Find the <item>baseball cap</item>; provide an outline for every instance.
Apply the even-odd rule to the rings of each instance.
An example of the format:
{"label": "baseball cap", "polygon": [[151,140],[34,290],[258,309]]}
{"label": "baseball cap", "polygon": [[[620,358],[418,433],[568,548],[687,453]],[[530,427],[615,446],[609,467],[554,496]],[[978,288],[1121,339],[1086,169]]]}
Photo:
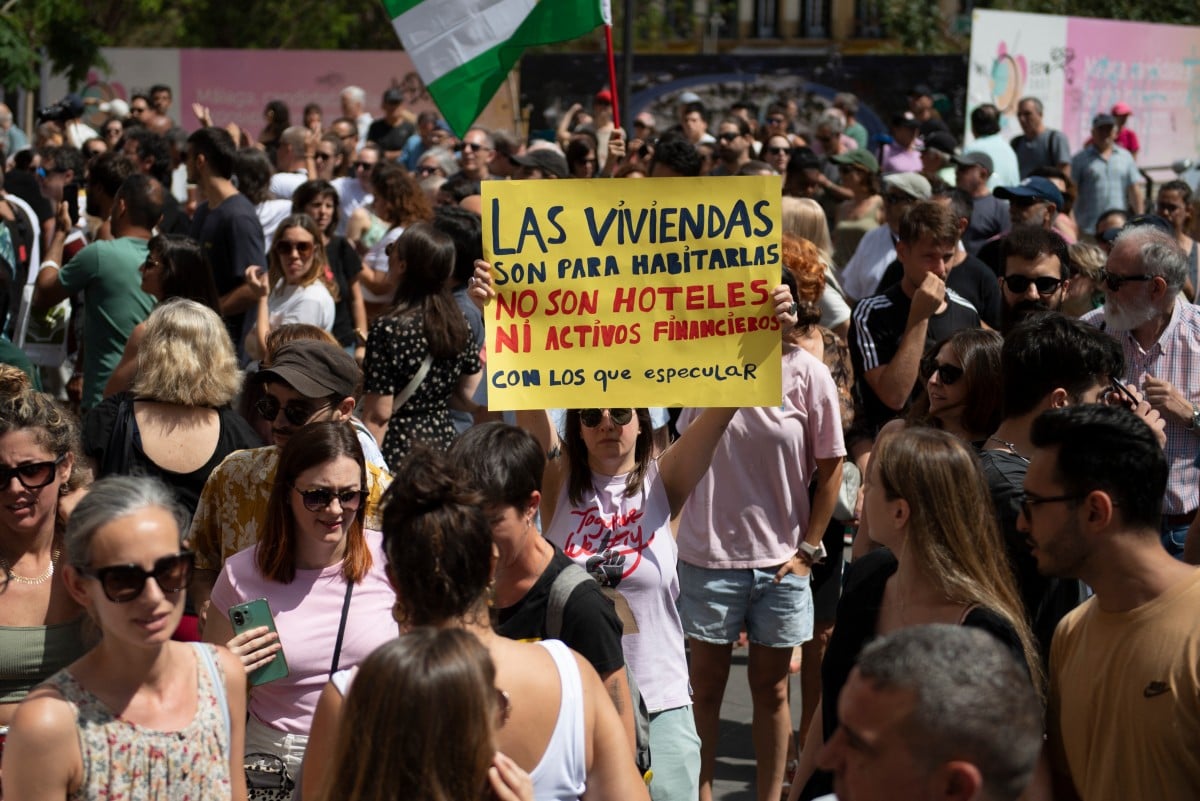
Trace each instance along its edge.
{"label": "baseball cap", "polygon": [[612,94],[610,90],[606,89],[602,89],[596,93],[594,99],[596,103],[603,104],[612,105]]}
{"label": "baseball cap", "polygon": [[398,104],[403,103],[404,99],[402,92],[397,87],[393,87],[386,90],[383,95],[382,104]]}
{"label": "baseball cap", "polygon": [[256,374],[259,381],[275,379],[286,383],[306,398],[323,398],[336,395],[340,398],[355,396],[362,379],[362,374],[355,360],[342,348],[327,342],[312,340],[300,340],[285,344],[276,351],[270,365]]}
{"label": "baseball cap", "polygon": [[1133,110],[1129,105],[1123,102],[1119,102],[1112,107],[1111,112],[1112,116],[1133,115]]}
{"label": "baseball cap", "polygon": [[891,119],[891,125],[895,127],[903,127],[920,128],[920,123],[916,119],[911,112],[904,112],[894,115]]}
{"label": "baseball cap", "polygon": [[685,91],[678,97],[678,103],[683,104],[698,103],[702,101],[699,95],[691,91]]}
{"label": "baseball cap", "polygon": [[1123,230],[1125,230],[1136,227],[1152,227],[1170,236],[1174,237],[1175,231],[1169,222],[1164,218],[1155,214],[1143,214],[1134,217],[1127,222]]}
{"label": "baseball cap", "polygon": [[930,149],[935,150],[948,156],[953,156],[957,147],[957,143],[954,137],[949,132],[943,131],[935,131],[924,136],[924,141],[925,149]]}
{"label": "baseball cap", "polygon": [[1034,176],[1026,179],[1016,186],[1005,186],[997,187],[993,193],[997,198],[1017,201],[1030,199],[1052,202],[1059,211],[1064,207],[1064,199],[1058,188],[1049,180],[1043,177]]}
{"label": "baseball cap", "polygon": [[964,166],[982,166],[990,175],[994,170],[994,164],[990,156],[985,153],[976,151],[972,151],[953,156],[951,160],[957,165]]}
{"label": "baseball cap", "polygon": [[932,189],[928,180],[918,173],[908,172],[904,173],[896,173],[884,176],[883,181],[885,188],[898,190],[918,200],[928,200],[932,195]]}
{"label": "baseball cap", "polygon": [[553,149],[544,147],[527,151],[524,155],[510,155],[510,160],[517,165],[529,168],[536,168],[547,174],[560,178],[566,178],[569,174],[569,169],[565,157]]}
{"label": "baseball cap", "polygon": [[841,165],[851,165],[860,167],[872,173],[878,173],[880,168],[877,160],[869,151],[862,149],[854,149],[841,154],[830,157],[830,162]]}
{"label": "baseball cap", "polygon": [[1096,128],[1108,126],[1115,126],[1116,122],[1115,118],[1111,115],[1102,113],[1094,116],[1091,127]]}

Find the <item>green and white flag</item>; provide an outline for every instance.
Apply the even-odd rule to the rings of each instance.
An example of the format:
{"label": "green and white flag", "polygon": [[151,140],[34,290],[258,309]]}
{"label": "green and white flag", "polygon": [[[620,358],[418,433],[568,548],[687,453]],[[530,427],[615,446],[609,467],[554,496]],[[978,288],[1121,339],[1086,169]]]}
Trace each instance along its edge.
{"label": "green and white flag", "polygon": [[600,25],[611,24],[609,0],[383,0],[400,39],[439,109],[456,134],[462,136],[483,110],[526,48],[574,39],[587,34]]}

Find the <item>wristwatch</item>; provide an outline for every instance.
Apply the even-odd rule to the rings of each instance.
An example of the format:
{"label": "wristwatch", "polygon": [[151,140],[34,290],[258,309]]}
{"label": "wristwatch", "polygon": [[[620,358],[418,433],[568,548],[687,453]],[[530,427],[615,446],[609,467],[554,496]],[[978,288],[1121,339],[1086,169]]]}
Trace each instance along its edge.
{"label": "wristwatch", "polygon": [[1196,431],[1200,429],[1200,405],[1192,404],[1192,412],[1190,424],[1188,426],[1188,430]]}
{"label": "wristwatch", "polygon": [[827,555],[827,551],[823,542],[818,543],[815,547],[807,542],[801,542],[797,550],[806,557],[811,562],[815,564],[823,561]]}

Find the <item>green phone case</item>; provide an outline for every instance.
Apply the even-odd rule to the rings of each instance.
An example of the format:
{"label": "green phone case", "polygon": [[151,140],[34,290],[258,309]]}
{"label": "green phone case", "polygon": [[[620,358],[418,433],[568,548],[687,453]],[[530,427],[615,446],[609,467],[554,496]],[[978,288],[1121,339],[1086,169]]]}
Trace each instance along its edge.
{"label": "green phone case", "polygon": [[[276,628],[267,600],[261,598],[233,606],[229,611],[230,622],[236,635],[247,630],[262,626],[268,627],[270,631],[275,632]],[[288,676],[289,671],[282,647],[270,662],[249,673],[247,678],[252,686],[258,686]]]}

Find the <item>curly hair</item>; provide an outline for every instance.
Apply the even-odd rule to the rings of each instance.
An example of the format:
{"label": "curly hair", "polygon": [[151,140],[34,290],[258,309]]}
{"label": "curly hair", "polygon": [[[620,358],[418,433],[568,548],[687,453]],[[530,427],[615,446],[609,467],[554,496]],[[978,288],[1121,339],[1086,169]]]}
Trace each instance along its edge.
{"label": "curly hair", "polygon": [[402,166],[393,162],[381,161],[375,167],[371,175],[371,182],[376,200],[383,200],[388,215],[386,221],[391,224],[407,226],[420,221],[430,221],[433,217],[433,210],[427,197],[411,174]]}

